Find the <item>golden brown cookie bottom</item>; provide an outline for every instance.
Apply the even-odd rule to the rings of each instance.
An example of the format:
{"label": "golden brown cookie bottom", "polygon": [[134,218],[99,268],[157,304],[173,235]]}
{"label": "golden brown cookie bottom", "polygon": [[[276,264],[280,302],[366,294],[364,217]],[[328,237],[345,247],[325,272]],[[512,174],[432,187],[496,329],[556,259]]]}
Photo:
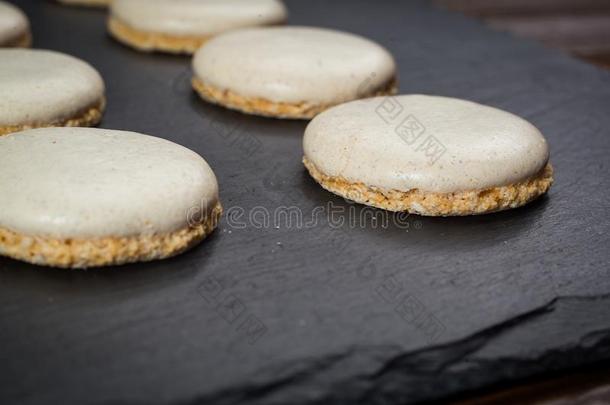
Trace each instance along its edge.
{"label": "golden brown cookie bottom", "polygon": [[105,106],[105,98],[102,98],[92,106],[85,109],[75,116],[71,118],[45,123],[26,124],[10,126],[0,126],[0,136],[20,131],[37,128],[48,127],[84,127],[95,126],[100,122]]}
{"label": "golden brown cookie bottom", "polygon": [[[206,101],[249,114],[278,118],[297,119],[310,119],[321,112],[337,104],[319,104],[307,102],[293,103],[275,102],[260,98],[245,97],[235,93],[230,90],[224,90],[216,88],[202,81],[195,76],[192,80],[193,87],[202,98]],[[373,90],[361,96],[360,98],[397,94],[397,82],[395,77],[381,88]]]}
{"label": "golden brown cookie bottom", "polygon": [[352,183],[342,178],[328,176],[323,173],[310,161],[305,156],[302,161],[312,177],[325,189],[353,201],[363,204],[392,211],[403,211],[426,216],[459,216],[483,214],[519,207],[535,199],[548,191],[553,181],[553,168],[549,162],[541,172],[527,180],[509,185],[481,190],[462,191],[450,193],[444,193],[426,192],[414,189],[408,191],[386,190],[361,183]]}
{"label": "golden brown cookie bottom", "polygon": [[0,47],[13,48],[27,48],[31,47],[32,42],[32,38],[31,33],[28,31],[10,40],[3,44],[0,44]]}
{"label": "golden brown cookie bottom", "polygon": [[216,228],[222,213],[222,205],[218,203],[207,218],[201,223],[170,233],[162,235],[146,235],[130,237],[110,237],[95,239],[55,239],[42,237],[22,235],[4,228],[0,228],[0,254],[16,259],[39,265],[67,268],[85,268],[114,265],[167,258],[183,252],[199,243]]}
{"label": "golden brown cookie bottom", "polygon": [[168,34],[149,32],[139,30],[129,26],[118,19],[111,16],[108,21],[108,29],[112,36],[120,42],[136,49],[147,52],[158,51],[173,53],[181,53],[192,54],[206,41],[211,37],[209,36],[176,36]]}
{"label": "golden brown cookie bottom", "polygon": [[60,3],[68,5],[82,6],[93,7],[104,7],[109,6],[112,0],[58,0]]}

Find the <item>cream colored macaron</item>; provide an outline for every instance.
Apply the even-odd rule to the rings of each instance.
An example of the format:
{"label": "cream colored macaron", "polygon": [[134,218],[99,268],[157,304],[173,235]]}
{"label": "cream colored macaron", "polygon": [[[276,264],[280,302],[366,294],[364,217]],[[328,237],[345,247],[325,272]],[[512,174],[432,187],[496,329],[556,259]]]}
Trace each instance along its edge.
{"label": "cream colored macaron", "polygon": [[31,44],[31,36],[29,22],[25,14],[18,8],[10,3],[4,1],[0,1],[0,48],[9,47],[29,47]]}
{"label": "cream colored macaron", "polygon": [[22,49],[0,49],[0,136],[9,133],[31,128],[54,126],[92,126],[100,121],[105,106],[104,83],[98,72],[86,62],[71,56],[53,51]]}
{"label": "cream colored macaron", "polygon": [[246,27],[277,24],[285,22],[287,12],[281,0],[114,0],[111,7],[108,23],[109,32],[120,42],[142,51],[161,51],[175,53],[193,53],[205,42],[215,35],[229,30]]}
{"label": "cream colored macaron", "polygon": [[37,264],[61,267],[82,268],[161,259],[180,253],[198,243],[215,228],[222,210],[218,196],[218,187],[215,175],[204,159],[195,152],[167,140],[131,132],[88,128],[43,128],[16,133],[0,138],[0,254]]}
{"label": "cream colored macaron", "polygon": [[406,211],[422,215],[445,216],[482,214],[521,206],[547,192],[553,181],[547,142],[539,130],[526,120],[502,110],[460,99],[423,95],[405,95],[394,97],[380,97],[343,104],[320,114],[306,128],[304,139],[304,164],[313,178],[327,190],[360,203],[393,211]]}
{"label": "cream colored macaron", "polygon": [[396,66],[392,55],[384,48],[372,41],[356,35],[327,29],[306,27],[271,27],[239,30],[219,36],[211,40],[198,50],[193,61],[194,76],[192,85],[204,100],[247,113],[282,118],[308,119],[333,105],[360,98],[394,93],[396,89]]}
{"label": "cream colored macaron", "polygon": [[68,5],[84,6],[89,7],[105,7],[109,5],[114,0],[58,0],[60,3]]}

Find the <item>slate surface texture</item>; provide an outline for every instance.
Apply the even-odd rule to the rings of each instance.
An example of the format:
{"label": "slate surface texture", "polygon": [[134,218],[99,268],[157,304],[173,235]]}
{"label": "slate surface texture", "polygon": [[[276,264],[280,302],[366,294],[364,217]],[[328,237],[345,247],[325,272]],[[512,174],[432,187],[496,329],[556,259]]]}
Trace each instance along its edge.
{"label": "slate surface texture", "polygon": [[[100,270],[70,271],[36,267],[0,258],[0,403],[161,404],[394,404],[446,398],[457,393],[610,359],[610,240],[608,155],[610,151],[610,73],[553,51],[494,31],[460,15],[438,11],[426,2],[342,0],[287,1],[291,24],[329,27],[361,34],[388,46],[400,65],[400,91],[461,97],[502,108],[529,119],[540,128],[550,143],[556,182],[547,197],[519,210],[477,217],[443,218],[391,215],[354,205],[321,189],[307,175],[301,163],[301,138],[306,122],[274,120],[248,116],[203,103],[191,92],[189,58],[135,52],[113,41],[105,32],[105,12],[30,0],[18,0],[33,22],[34,46],[62,51],[83,58],[98,68],[107,83],[108,108],[100,127],[138,131],[166,138],[193,149],[204,156],[217,173],[226,214],[216,233],[193,251],[169,260]],[[292,207],[290,216],[280,207]]]}

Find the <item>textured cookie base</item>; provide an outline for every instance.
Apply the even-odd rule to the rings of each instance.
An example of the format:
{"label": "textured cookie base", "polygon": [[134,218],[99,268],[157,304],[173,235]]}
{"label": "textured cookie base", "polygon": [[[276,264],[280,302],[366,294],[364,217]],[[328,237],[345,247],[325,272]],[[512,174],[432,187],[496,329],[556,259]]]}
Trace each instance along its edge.
{"label": "textured cookie base", "polygon": [[146,52],[159,51],[171,53],[178,53],[192,54],[205,42],[212,37],[208,36],[176,36],[168,34],[149,32],[139,30],[129,26],[118,19],[111,16],[108,20],[108,30],[115,39],[124,44],[138,50]]}
{"label": "textured cookie base", "polygon": [[44,123],[25,124],[10,126],[0,126],[0,136],[29,129],[48,127],[84,127],[95,126],[100,122],[105,106],[105,98],[102,98],[92,106],[85,109],[76,116],[66,119],[57,120],[52,122]]}
{"label": "textured cookie base", "polygon": [[67,5],[83,6],[92,7],[105,7],[109,5],[110,4],[112,0],[58,0],[58,2]]}
{"label": "textured cookie base", "polygon": [[0,254],[16,259],[39,265],[67,268],[84,268],[106,266],[168,258],[183,252],[199,243],[216,228],[222,213],[222,207],[219,202],[206,220],[199,224],[164,235],[146,235],[131,237],[108,237],[96,239],[55,239],[33,236],[22,235],[0,227]]}
{"label": "textured cookie base", "polygon": [[303,162],[312,177],[325,189],[355,202],[391,211],[403,211],[426,216],[459,216],[483,214],[505,210],[521,206],[535,199],[548,191],[553,181],[553,170],[550,163],[546,165],[542,171],[535,176],[522,182],[481,190],[472,190],[449,193],[442,193],[426,192],[415,189],[406,192],[395,190],[386,190],[361,183],[351,183],[342,178],[327,176],[304,156]]}
{"label": "textured cookie base", "polygon": [[[260,98],[245,97],[226,89],[224,90],[213,87],[195,76],[192,80],[192,86],[201,97],[206,101],[249,114],[278,118],[295,119],[311,119],[316,115],[337,104],[320,104],[307,102],[293,103],[275,102]],[[374,89],[368,93],[364,94],[358,98],[363,98],[396,94],[397,90],[397,80],[394,78],[378,89]]]}
{"label": "textured cookie base", "polygon": [[0,44],[0,47],[13,48],[27,48],[31,47],[32,42],[32,38],[31,33],[28,31],[14,38],[3,44]]}
{"label": "textured cookie base", "polygon": [[151,52],[156,51],[180,54],[193,54],[207,41],[213,37],[212,35],[175,35],[164,33],[145,31],[135,28],[113,16],[110,16],[107,24],[109,33],[120,42],[135,49],[145,52]]}

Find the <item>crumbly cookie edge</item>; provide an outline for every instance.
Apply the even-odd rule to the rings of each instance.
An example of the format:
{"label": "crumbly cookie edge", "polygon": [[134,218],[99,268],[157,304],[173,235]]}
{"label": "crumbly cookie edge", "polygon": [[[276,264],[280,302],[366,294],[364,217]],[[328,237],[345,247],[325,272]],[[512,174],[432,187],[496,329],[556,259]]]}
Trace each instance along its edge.
{"label": "crumbly cookie edge", "polygon": [[40,123],[24,124],[8,126],[0,126],[0,136],[7,135],[11,133],[22,131],[30,129],[50,127],[91,127],[97,125],[101,120],[105,107],[106,102],[104,97],[103,97],[92,106],[88,107],[75,116],[70,118],[58,120],[46,123]]}
{"label": "crumbly cookie edge", "polygon": [[152,52],[156,51],[181,54],[192,54],[212,36],[197,36],[193,35],[177,36],[168,34],[144,31],[132,27],[114,16],[110,16],[107,25],[109,33],[118,41],[128,46],[144,52]]}
{"label": "crumbly cookie edge", "polygon": [[19,234],[11,230],[0,227],[0,254],[18,260],[38,265],[63,268],[83,269],[93,267],[99,267],[163,259],[177,255],[195,246],[211,233],[217,226],[223,211],[220,201],[205,219],[198,224],[194,224],[170,233],[158,235],[144,235],[125,237],[107,237],[92,239],[59,239]]}
{"label": "crumbly cookie edge", "polygon": [[28,29],[14,38],[10,40],[6,43],[0,47],[11,48],[30,48],[32,44],[32,36],[30,31],[28,27]]}
{"label": "crumbly cookie edge", "polygon": [[532,201],[547,192],[553,183],[553,166],[548,162],[540,172],[528,179],[513,184],[485,189],[461,191],[446,193],[429,192],[413,189],[406,191],[384,189],[359,183],[350,182],[341,177],[328,176],[318,169],[307,157],[303,157],[303,162],[310,175],[325,189],[340,196],[359,203],[391,211],[412,213],[424,216],[460,216],[484,214],[520,207]]}
{"label": "crumbly cookie edge", "polygon": [[[163,52],[181,54],[193,54],[206,42],[211,39],[215,35],[175,35],[157,32],[141,30],[132,26],[125,22],[115,15],[111,15],[108,19],[107,25],[108,31],[116,40],[128,46],[143,52]],[[264,26],[270,26],[282,24],[286,21],[282,21],[275,23],[267,24]]]}
{"label": "crumbly cookie edge", "polygon": [[109,6],[112,0],[57,0],[62,4],[72,6],[97,7],[105,7]]}
{"label": "crumbly cookie edge", "polygon": [[[341,103],[326,103],[322,104],[303,101],[298,103],[276,102],[262,98],[242,96],[228,89],[221,89],[206,83],[198,77],[192,77],[192,86],[202,99],[208,102],[245,113],[249,114],[275,118],[292,119],[310,119],[327,109]],[[370,91],[358,98],[363,98],[393,95],[397,93],[397,79],[394,77],[380,88]]]}

